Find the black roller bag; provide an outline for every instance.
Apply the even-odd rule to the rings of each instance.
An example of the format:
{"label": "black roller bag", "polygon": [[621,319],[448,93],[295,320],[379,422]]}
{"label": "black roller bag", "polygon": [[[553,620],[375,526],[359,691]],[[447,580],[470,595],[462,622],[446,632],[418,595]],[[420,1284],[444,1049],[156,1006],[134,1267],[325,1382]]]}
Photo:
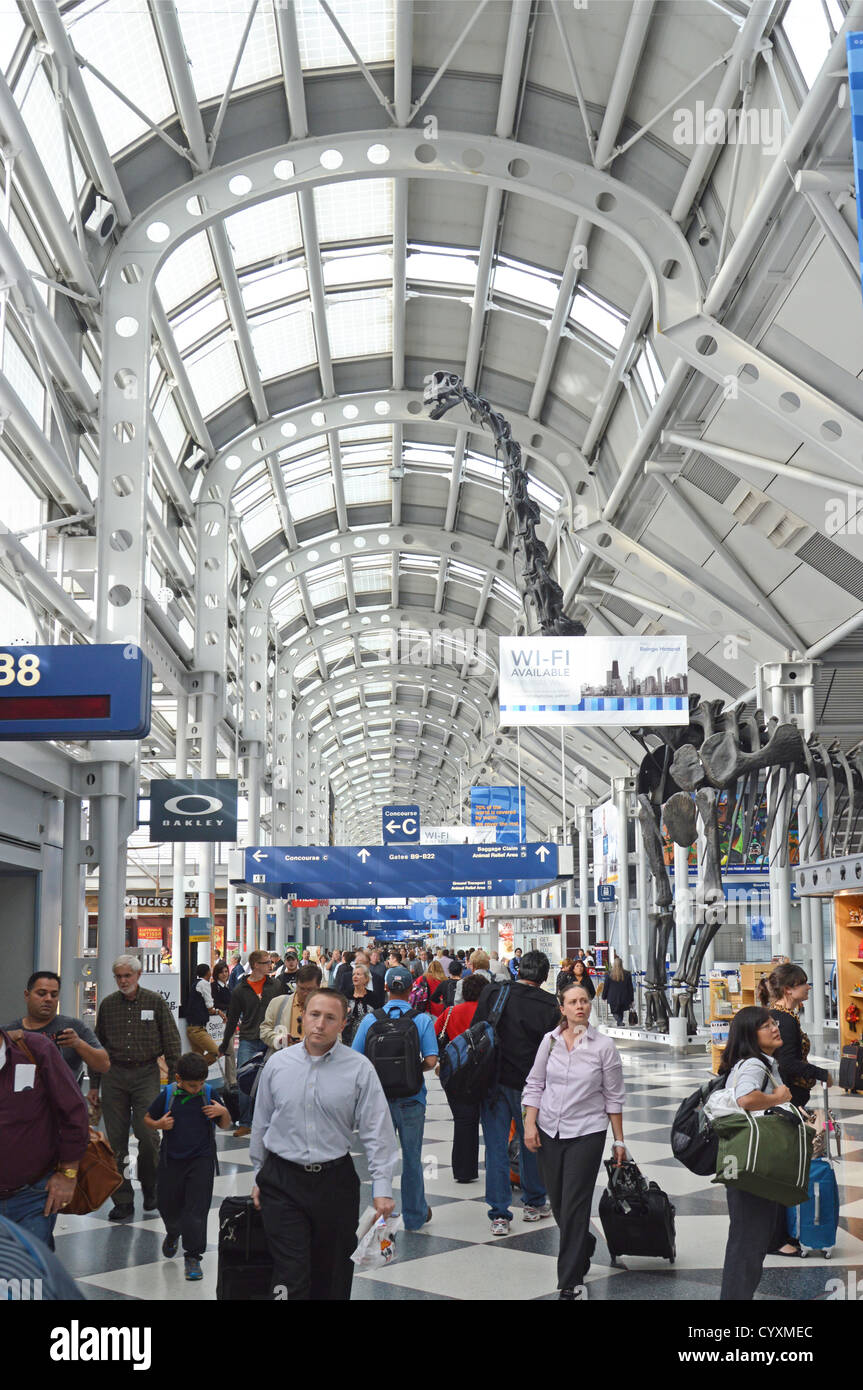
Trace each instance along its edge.
{"label": "black roller bag", "polygon": [[842,1047],[838,1078],[839,1086],[846,1092],[857,1092],[861,1087],[861,1069],[863,1069],[863,1061],[860,1044],[855,1043]]}
{"label": "black roller bag", "polygon": [[247,1300],[272,1301],[273,1267],[260,1212],[255,1209],[251,1197],[229,1196],[222,1202],[219,1213],[218,1263],[216,1299],[222,1301]]}
{"label": "black roller bag", "polygon": [[618,1167],[610,1159],[605,1165],[609,1175],[609,1185],[600,1198],[599,1214],[606,1242],[614,1265],[619,1255],[637,1255],[664,1258],[673,1263],[676,1257],[675,1228],[675,1209],[668,1197],[655,1182],[647,1183],[634,1163],[628,1161]]}

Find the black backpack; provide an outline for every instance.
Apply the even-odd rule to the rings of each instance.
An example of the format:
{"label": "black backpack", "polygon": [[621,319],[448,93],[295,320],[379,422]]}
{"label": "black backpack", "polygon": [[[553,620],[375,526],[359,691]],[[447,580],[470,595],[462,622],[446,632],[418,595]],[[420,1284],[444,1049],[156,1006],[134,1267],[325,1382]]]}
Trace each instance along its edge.
{"label": "black backpack", "polygon": [[717,1165],[719,1140],[704,1112],[704,1107],[710,1095],[725,1085],[726,1076],[718,1076],[704,1083],[681,1103],[671,1127],[671,1144],[673,1156],[692,1172],[704,1176],[715,1174]]}
{"label": "black backpack", "polygon": [[418,1030],[414,1022],[417,1012],[412,1009],[393,1016],[382,1009],[374,1011],[374,1021],[365,1037],[365,1054],[374,1066],[388,1101],[413,1096],[421,1089],[423,1082],[423,1069]]}
{"label": "black backpack", "polygon": [[500,1059],[500,1051],[497,1029],[512,987],[507,983],[499,989],[488,1019],[474,1024],[447,1044],[440,1062],[440,1079],[448,1098],[467,1103],[478,1103],[486,1097],[496,1082]]}

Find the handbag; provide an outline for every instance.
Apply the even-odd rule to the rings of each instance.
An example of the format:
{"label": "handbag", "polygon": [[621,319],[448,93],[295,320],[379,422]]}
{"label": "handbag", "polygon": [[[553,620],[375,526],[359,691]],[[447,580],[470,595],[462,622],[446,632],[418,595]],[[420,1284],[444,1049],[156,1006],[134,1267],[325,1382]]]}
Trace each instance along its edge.
{"label": "handbag", "polygon": [[639,1021],[639,1016],[636,1010],[630,1009],[628,1016],[628,1026],[636,1026]]}
{"label": "handbag", "polygon": [[742,1110],[710,1120],[719,1140],[717,1171],[713,1182],[742,1190],[787,1207],[798,1206],[807,1199],[813,1136],[799,1109],[789,1110],[774,1108],[757,1117]]}
{"label": "handbag", "polygon": [[117,1167],[113,1151],[105,1135],[91,1126],[89,1130],[89,1144],[79,1163],[75,1189],[69,1204],[63,1209],[65,1214],[82,1215],[94,1212],[108,1200],[122,1183],[123,1179]]}
{"label": "handbag", "polygon": [[439,1046],[445,1046],[449,1041],[447,1033],[447,1029],[454,1005],[451,1005],[448,1010],[438,1038]]}

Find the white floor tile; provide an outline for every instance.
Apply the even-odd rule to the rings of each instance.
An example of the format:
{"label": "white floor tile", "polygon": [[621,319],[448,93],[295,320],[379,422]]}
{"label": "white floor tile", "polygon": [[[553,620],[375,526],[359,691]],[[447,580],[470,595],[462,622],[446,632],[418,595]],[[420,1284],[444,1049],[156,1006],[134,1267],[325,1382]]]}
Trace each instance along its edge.
{"label": "white floor tile", "polygon": [[505,1241],[498,1241],[497,1247],[473,1246],[442,1255],[411,1260],[401,1265],[397,1262],[389,1268],[373,1275],[360,1275],[426,1293],[450,1296],[469,1301],[487,1301],[492,1296],[495,1302],[524,1300],[526,1290],[530,1289],[532,1298],[553,1293],[557,1288],[555,1258],[521,1251],[497,1248]]}

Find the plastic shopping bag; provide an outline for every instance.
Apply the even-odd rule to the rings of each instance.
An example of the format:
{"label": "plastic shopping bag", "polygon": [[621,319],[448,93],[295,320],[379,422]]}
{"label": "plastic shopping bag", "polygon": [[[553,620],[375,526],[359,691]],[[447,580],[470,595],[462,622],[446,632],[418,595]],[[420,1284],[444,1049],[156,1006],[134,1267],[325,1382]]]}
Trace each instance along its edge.
{"label": "plastic shopping bag", "polygon": [[358,1245],[351,1258],[358,1271],[379,1270],[393,1263],[397,1256],[395,1235],[404,1228],[401,1216],[380,1217],[374,1207],[368,1207],[363,1214],[357,1229]]}

